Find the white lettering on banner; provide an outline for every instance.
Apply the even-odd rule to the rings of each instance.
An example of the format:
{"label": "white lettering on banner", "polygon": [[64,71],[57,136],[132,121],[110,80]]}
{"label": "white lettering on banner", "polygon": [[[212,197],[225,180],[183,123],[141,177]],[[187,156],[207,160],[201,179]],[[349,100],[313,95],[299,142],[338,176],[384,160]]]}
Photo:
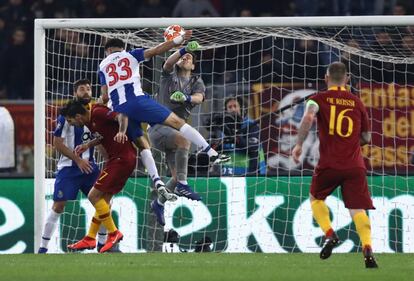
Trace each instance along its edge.
{"label": "white lettering on banner", "polygon": [[[294,238],[298,247],[302,252],[315,253],[320,251],[321,247],[316,242],[316,238],[324,235],[320,227],[313,225],[313,220],[310,201],[308,198],[299,206],[294,215],[292,229]],[[333,196],[329,196],[325,201],[329,208],[334,211],[333,214],[332,227],[336,230],[340,229],[350,224],[352,220],[348,211],[341,200]],[[348,239],[342,242],[338,247],[334,249],[334,252],[341,253],[350,252],[354,246],[354,242]]]}
{"label": "white lettering on banner", "polygon": [[[19,207],[12,201],[6,198],[0,197],[0,209],[3,213],[5,222],[0,226],[0,237],[10,233],[17,229],[21,227],[25,224],[25,218]],[[26,243],[22,241],[19,241],[8,249],[0,251],[0,254],[14,254],[23,253],[27,247]]]}
{"label": "white lettering on banner", "polygon": [[248,237],[253,234],[262,251],[268,253],[282,253],[287,252],[280,245],[277,240],[272,229],[267,222],[267,218],[274,210],[278,206],[284,203],[284,196],[255,196],[255,202],[258,206],[257,210],[247,219],[247,207],[246,184],[245,178],[236,178],[222,178],[221,180],[227,187],[227,222],[228,238],[226,252],[251,252],[248,248]]}
{"label": "white lettering on banner", "polygon": [[[210,211],[204,203],[200,201],[193,201],[183,197],[179,197],[177,201],[173,202],[166,202],[165,207],[165,223],[166,221],[165,229],[170,229],[174,228],[180,236],[185,236],[192,233],[202,229],[210,225],[212,221],[212,217]],[[173,215],[177,208],[181,207],[186,207],[192,214],[192,222],[176,229],[173,225]]]}
{"label": "white lettering on banner", "polygon": [[410,195],[401,195],[390,199],[383,197],[378,197],[373,199],[376,210],[370,210],[369,215],[371,220],[371,224],[373,240],[373,249],[378,252],[394,252],[390,247],[390,241],[389,234],[390,230],[389,223],[390,215],[393,210],[400,210],[402,214],[402,251],[406,253],[410,253],[414,252],[414,215],[412,211],[414,208],[414,197]]}
{"label": "white lettering on banner", "polygon": [[[125,253],[132,253],[141,252],[145,250],[138,249],[138,231],[137,227],[138,223],[138,217],[137,208],[135,202],[131,198],[124,196],[120,196],[116,197],[112,200],[111,208],[112,214],[116,213],[118,216],[118,227],[120,231],[124,234],[124,238],[120,244],[120,250]],[[85,223],[87,230],[95,212],[95,210],[91,203],[86,199],[82,199],[80,203],[80,207],[84,209],[86,214],[85,219]]]}

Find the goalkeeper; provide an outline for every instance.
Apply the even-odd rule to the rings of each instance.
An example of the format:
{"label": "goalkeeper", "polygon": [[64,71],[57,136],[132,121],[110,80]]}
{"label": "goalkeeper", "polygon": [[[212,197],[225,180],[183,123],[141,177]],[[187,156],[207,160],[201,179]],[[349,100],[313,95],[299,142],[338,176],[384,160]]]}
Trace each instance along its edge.
{"label": "goalkeeper", "polygon": [[[199,44],[195,41],[191,41],[184,47],[171,54],[164,64],[160,82],[160,88],[158,98],[158,102],[164,105],[172,111],[179,117],[187,121],[193,108],[203,102],[205,98],[205,85],[200,75],[192,74],[195,68],[196,58],[193,52],[199,49]],[[181,132],[171,127],[160,124],[158,124],[149,128],[149,136],[153,147],[165,152],[168,166],[171,172],[172,177],[166,184],[167,189],[192,200],[201,200],[200,195],[192,190],[187,181],[188,156],[190,147],[190,142],[183,136]],[[161,197],[151,203],[151,207],[156,214],[158,222],[162,225],[165,225],[163,212],[165,199]]]}

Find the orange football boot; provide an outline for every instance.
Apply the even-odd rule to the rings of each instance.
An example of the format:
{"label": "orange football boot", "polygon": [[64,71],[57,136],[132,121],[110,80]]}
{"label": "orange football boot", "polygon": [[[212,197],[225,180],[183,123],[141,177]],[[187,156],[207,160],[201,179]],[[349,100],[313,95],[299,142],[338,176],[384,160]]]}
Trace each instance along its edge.
{"label": "orange football boot", "polygon": [[104,246],[101,248],[100,253],[103,253],[108,251],[116,244],[123,239],[123,234],[118,230],[115,231],[109,234],[106,242]]}
{"label": "orange football boot", "polygon": [[72,251],[80,251],[88,249],[94,249],[96,246],[96,239],[86,236],[79,241],[73,244],[68,245],[67,248]]}

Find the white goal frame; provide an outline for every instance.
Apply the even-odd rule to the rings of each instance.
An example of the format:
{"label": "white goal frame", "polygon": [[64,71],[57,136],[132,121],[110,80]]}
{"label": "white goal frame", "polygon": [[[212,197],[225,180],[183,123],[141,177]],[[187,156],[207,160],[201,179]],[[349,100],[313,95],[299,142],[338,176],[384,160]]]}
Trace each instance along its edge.
{"label": "white goal frame", "polygon": [[208,27],[315,27],[342,26],[403,26],[414,25],[414,16],[349,16],[347,17],[271,17],[249,18],[208,18],[208,20],[197,18],[151,18],[143,19],[137,18],[107,19],[36,19],[34,30],[35,37],[34,92],[35,119],[34,132],[34,142],[35,154],[34,163],[35,167],[34,172],[34,247],[35,251],[39,247],[45,212],[45,141],[45,91],[46,87],[45,83],[46,57],[45,53],[46,47],[46,29],[57,28],[127,28],[164,27],[174,24],[179,24],[187,28]]}

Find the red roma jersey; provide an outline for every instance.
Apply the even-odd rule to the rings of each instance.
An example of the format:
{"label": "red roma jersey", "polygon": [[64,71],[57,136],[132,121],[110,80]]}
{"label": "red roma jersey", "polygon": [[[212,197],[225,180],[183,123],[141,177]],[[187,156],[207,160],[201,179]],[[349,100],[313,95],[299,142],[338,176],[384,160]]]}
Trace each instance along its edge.
{"label": "red roma jersey", "polygon": [[114,141],[114,136],[118,133],[119,129],[118,121],[114,119],[118,113],[112,111],[105,106],[98,104],[92,105],[90,123],[86,125],[93,133],[97,133],[103,137],[101,143],[104,148],[108,154],[109,159],[114,158],[123,158],[136,157],[136,150],[130,141],[123,144]]}
{"label": "red roma jersey", "polygon": [[317,126],[319,135],[320,145],[319,149],[320,153],[320,158],[318,164],[318,168],[322,169],[329,168],[342,170],[360,167],[366,169],[361,151],[360,142],[360,138],[361,132],[369,132],[369,127],[367,111],[359,98],[343,88],[335,87],[331,87],[327,91],[318,93],[311,97],[310,99],[316,102],[319,106],[319,110],[317,114]]}

